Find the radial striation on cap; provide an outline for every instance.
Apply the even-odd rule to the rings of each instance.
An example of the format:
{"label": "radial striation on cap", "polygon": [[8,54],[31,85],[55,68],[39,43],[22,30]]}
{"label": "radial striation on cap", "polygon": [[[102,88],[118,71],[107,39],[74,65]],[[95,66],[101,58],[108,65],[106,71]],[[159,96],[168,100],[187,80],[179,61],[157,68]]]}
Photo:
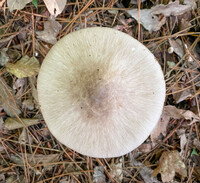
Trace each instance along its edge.
{"label": "radial striation on cap", "polygon": [[136,148],[146,140],[156,125],[160,117],[164,103],[165,97],[165,84],[163,74],[160,66],[151,52],[142,44],[130,36],[114,29],[97,27],[83,29],[69,34],[64,37],[53,46],[45,58],[38,77],[38,95],[42,113],[48,127],[52,134],[62,143],[68,147],[82,154],[93,157],[104,158],[121,156],[131,151]]}

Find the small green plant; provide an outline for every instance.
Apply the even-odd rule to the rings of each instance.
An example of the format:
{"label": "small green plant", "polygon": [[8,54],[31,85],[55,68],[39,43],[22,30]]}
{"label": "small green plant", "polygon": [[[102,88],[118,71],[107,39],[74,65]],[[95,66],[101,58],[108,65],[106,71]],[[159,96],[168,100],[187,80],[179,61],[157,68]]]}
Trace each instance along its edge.
{"label": "small green plant", "polygon": [[32,0],[33,5],[37,8],[38,2],[38,0]]}

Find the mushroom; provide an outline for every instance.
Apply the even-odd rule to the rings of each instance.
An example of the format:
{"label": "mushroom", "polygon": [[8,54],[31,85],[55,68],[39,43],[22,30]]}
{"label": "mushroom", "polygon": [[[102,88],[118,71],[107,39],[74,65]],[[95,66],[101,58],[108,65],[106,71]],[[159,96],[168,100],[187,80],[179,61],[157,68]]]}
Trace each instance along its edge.
{"label": "mushroom", "polygon": [[101,158],[117,157],[126,154],[136,148],[146,140],[156,125],[160,117],[165,99],[165,84],[163,74],[160,66],[151,52],[142,44],[130,36],[119,31],[110,28],[94,27],[84,29],[68,34],[57,42],[50,50],[45,58],[40,70],[38,78],[38,95],[42,113],[48,127],[57,140],[68,147],[84,155]]}

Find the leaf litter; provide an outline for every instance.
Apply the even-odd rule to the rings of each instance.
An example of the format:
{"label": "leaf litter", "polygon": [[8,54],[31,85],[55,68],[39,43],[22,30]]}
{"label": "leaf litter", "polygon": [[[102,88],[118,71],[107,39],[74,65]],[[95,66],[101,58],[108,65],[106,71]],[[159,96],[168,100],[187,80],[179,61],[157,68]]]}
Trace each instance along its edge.
{"label": "leaf litter", "polygon": [[192,111],[188,110],[178,109],[174,106],[168,105],[169,106],[164,106],[164,108],[161,116],[159,121],[157,125],[151,134],[151,141],[155,143],[161,133],[164,136],[166,136],[167,132],[167,128],[170,121],[170,119],[181,119],[181,118],[192,121],[189,123],[191,124],[196,122],[200,122],[200,117],[194,114]]}
{"label": "leaf litter", "polygon": [[7,114],[9,116],[13,117],[20,114],[21,113],[18,100],[15,98],[14,91],[12,88],[10,88],[2,77],[0,77],[0,105],[4,110]]}
{"label": "leaf litter", "polygon": [[[109,1],[78,1],[74,2],[54,0],[50,2],[35,1],[35,6],[31,3],[26,6],[9,10],[5,2],[1,2],[0,31],[0,77],[4,80],[4,84],[0,83],[0,151],[3,158],[0,162],[1,173],[3,181],[9,182],[58,182],[62,183],[71,182],[121,182],[126,183],[131,182],[159,183],[169,179],[173,182],[196,182],[200,181],[199,172],[199,154],[200,150],[199,143],[199,96],[200,92],[199,61],[200,52],[199,45],[199,19],[200,13],[198,9],[200,5],[196,0],[172,1],[166,0],[161,2],[153,0],[149,1],[140,0],[140,10],[138,11],[138,0],[113,2]],[[101,159],[85,157],[63,146],[52,136],[43,120],[39,108],[37,92],[37,76],[40,65],[53,44],[64,35],[82,28],[96,26],[112,27],[124,32],[135,38],[140,37],[140,41],[152,51],[162,68],[165,75],[167,92],[166,103],[160,121],[151,136],[139,147],[130,153],[131,156],[136,155],[132,160],[126,155],[117,158]],[[37,59],[37,66],[32,67],[30,63],[19,64],[23,56],[29,56],[29,61],[34,54]],[[138,20],[138,12],[140,12],[140,23],[146,29],[139,29]],[[7,65],[11,64],[11,70],[7,69]],[[24,4],[24,0],[17,3]],[[187,177],[185,177],[185,170],[187,170]],[[179,152],[173,153],[176,148]],[[44,160],[49,157],[48,162]],[[8,104],[3,106],[3,102]],[[173,156],[173,161],[169,158]],[[156,176],[152,176],[153,171]],[[175,169],[171,168],[174,164]]]}
{"label": "leaf litter", "polygon": [[[17,118],[7,118],[5,121],[4,126],[9,130],[14,130],[19,128],[23,128],[24,126],[25,125],[26,127],[40,123],[39,122],[39,120],[38,119],[34,119],[22,118],[20,120]],[[24,122],[24,125],[23,124]]]}
{"label": "leaf litter", "polygon": [[186,167],[180,156],[178,151],[174,150],[175,151],[166,152],[168,151],[163,152],[160,158],[159,162],[159,166],[154,170],[153,175],[154,176],[155,176],[159,173],[161,174],[161,178],[163,182],[168,182],[173,181],[174,177],[175,177],[175,173],[177,173],[183,177],[183,178],[187,177],[187,172]]}
{"label": "leaf litter", "polygon": [[25,55],[25,56],[21,58],[18,62],[14,64],[12,63],[7,63],[6,66],[7,71],[16,76],[17,78],[32,77],[37,75],[39,71],[40,67],[40,65],[38,61],[35,57],[31,57],[31,59],[29,56]]}
{"label": "leaf litter", "polygon": [[55,20],[55,18],[51,18],[45,22],[44,23],[44,30],[42,31],[37,31],[36,33],[38,38],[43,41],[47,43],[54,44],[57,42],[56,36],[57,36],[62,27],[60,23]]}
{"label": "leaf litter", "polygon": [[[140,22],[144,27],[146,29],[151,33],[151,32],[160,30],[162,26],[166,23],[166,17],[172,16],[170,15],[176,16],[184,14],[184,13],[196,8],[196,4],[195,0],[185,0],[183,6],[182,3],[181,5],[179,0],[174,1],[176,2],[171,2],[167,5],[160,4],[155,6],[150,9],[141,9],[140,12]],[[138,21],[139,20],[139,16],[138,9],[130,9],[132,10],[127,10],[127,13],[131,15],[134,19]],[[161,14],[165,16],[161,19],[157,16],[157,15]]]}

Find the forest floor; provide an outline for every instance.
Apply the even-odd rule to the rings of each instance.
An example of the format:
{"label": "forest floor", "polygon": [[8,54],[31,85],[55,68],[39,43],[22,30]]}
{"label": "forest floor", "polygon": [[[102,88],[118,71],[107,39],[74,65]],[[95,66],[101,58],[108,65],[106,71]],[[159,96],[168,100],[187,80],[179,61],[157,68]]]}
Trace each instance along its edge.
{"label": "forest floor", "polygon": [[[56,10],[56,16],[51,16],[53,4],[60,1],[56,0],[46,4],[41,0],[30,2],[23,0],[19,1],[0,0],[0,7],[0,182],[12,183],[17,182],[53,182],[57,183],[90,182],[102,183],[107,182],[134,182],[138,183],[181,182],[193,183],[200,182],[200,54],[200,0],[188,0],[140,0],[141,4],[134,0],[99,0],[67,1],[59,0],[65,4],[59,4]],[[161,118],[156,128],[145,142],[132,152],[121,157],[105,159],[90,158],[77,153],[59,143],[52,135],[48,129],[43,118],[39,107],[37,95],[37,76],[43,60],[56,41],[71,32],[87,27],[95,26],[110,27],[128,34],[143,43],[155,56],[162,68],[166,83],[166,100]]]}

